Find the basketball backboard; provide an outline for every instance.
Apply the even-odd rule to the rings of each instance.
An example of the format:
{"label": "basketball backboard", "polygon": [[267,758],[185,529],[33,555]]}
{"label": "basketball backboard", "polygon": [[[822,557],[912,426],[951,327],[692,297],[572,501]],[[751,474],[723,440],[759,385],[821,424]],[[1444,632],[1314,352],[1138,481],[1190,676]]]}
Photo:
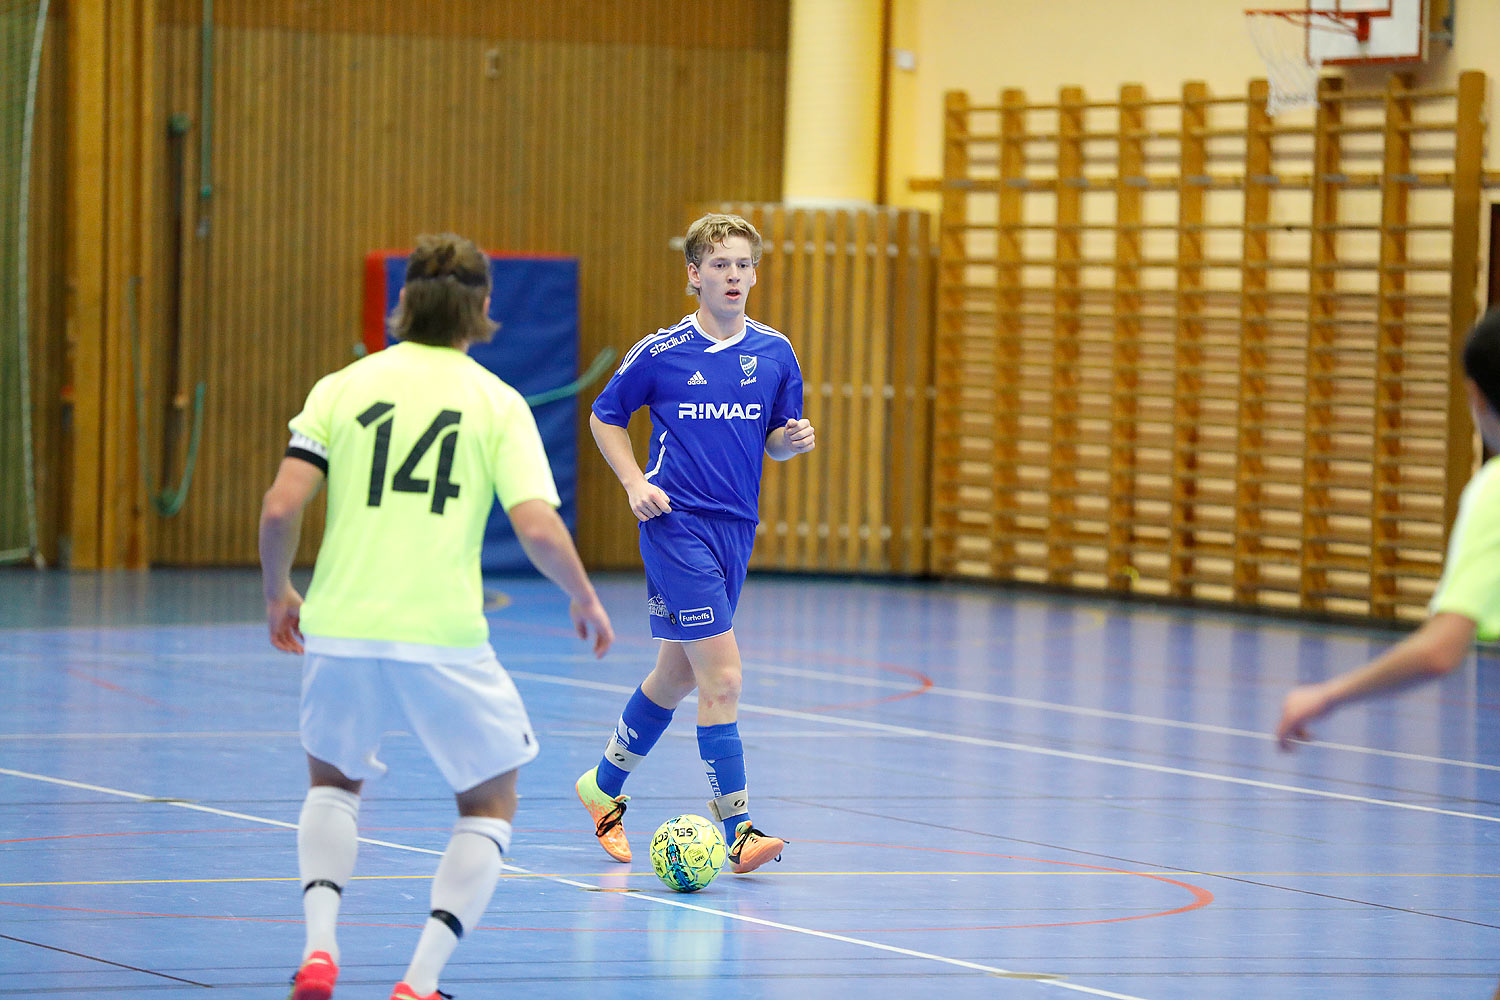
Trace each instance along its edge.
{"label": "basketball backboard", "polygon": [[1308,9],[1332,16],[1310,18],[1307,29],[1307,54],[1310,63],[1319,62],[1325,65],[1356,65],[1425,61],[1427,54],[1430,0],[1307,0]]}

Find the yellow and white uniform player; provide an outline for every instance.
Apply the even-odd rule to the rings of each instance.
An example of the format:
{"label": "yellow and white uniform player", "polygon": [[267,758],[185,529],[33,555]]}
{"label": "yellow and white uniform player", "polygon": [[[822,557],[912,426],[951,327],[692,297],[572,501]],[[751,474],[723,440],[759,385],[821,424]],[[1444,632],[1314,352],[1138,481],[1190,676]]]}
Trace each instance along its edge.
{"label": "yellow and white uniform player", "polygon": [[[463,933],[473,927],[489,903],[510,844],[518,768],[535,757],[539,748],[521,698],[489,644],[479,556],[486,519],[497,496],[530,560],[567,594],[574,630],[601,656],[612,642],[613,631],[557,510],[558,494],[534,419],[521,395],[467,356],[467,347],[494,334],[488,313],[489,263],[471,242],[445,234],[420,238],[392,324],[399,343],[320,379],[290,424],[292,439],[261,511],[260,547],[270,640],[279,649],[304,654],[300,730],[312,780],[297,827],[306,934],[302,963],[293,979],[292,1000],[328,1000],[338,975],[337,917],[342,891],[354,869],[360,787],[386,770],[377,755],[383,733],[405,729],[418,738],[455,794],[459,817],[431,888],[431,910],[408,969],[391,1000],[436,1000],[438,976]],[[305,506],[327,481],[327,523],[305,603],[288,578]]]}
{"label": "yellow and white uniform player", "polygon": [[[1487,461],[1465,487],[1450,537],[1442,577],[1429,606],[1429,617],[1416,631],[1370,663],[1323,682],[1298,686],[1286,694],[1276,734],[1283,749],[1310,738],[1306,724],[1342,704],[1449,674],[1467,660],[1475,639],[1500,640],[1500,457]],[[1463,351],[1464,380],[1474,424],[1490,451],[1500,451],[1500,309],[1485,315],[1469,333]]]}

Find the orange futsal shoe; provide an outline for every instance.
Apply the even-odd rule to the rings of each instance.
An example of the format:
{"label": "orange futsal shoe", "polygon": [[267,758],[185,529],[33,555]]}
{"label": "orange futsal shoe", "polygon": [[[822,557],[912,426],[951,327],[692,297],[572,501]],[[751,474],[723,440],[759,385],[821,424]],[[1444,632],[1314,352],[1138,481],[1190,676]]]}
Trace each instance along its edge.
{"label": "orange futsal shoe", "polygon": [[747,819],[737,825],[735,841],[728,854],[731,870],[737,874],[746,874],[754,871],[773,859],[779,862],[786,842],[779,838],[768,836],[754,827]]}
{"label": "orange futsal shoe", "polygon": [[338,967],[326,951],[314,951],[305,960],[293,977],[292,988],[287,1000],[328,1000],[332,995],[338,975]]}
{"label": "orange futsal shoe", "polygon": [[632,855],[623,826],[623,818],[629,796],[622,795],[613,797],[606,795],[597,785],[596,768],[592,768],[579,777],[575,786],[579,799],[588,810],[595,823],[595,834],[601,846],[614,859],[622,863],[631,863]]}
{"label": "orange futsal shoe", "polygon": [[431,994],[418,994],[406,982],[401,982],[394,987],[390,1000],[439,1000],[443,998],[451,999],[452,995],[435,989]]}

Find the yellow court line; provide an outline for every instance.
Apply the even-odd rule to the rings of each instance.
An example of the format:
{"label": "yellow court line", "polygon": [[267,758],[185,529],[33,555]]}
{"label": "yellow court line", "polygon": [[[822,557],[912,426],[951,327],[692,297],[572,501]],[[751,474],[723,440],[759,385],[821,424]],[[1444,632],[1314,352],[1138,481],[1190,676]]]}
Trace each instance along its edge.
{"label": "yellow court line", "polygon": [[[1500,878],[1500,874],[1480,873],[1336,872],[1209,872],[1063,871],[788,871],[783,874],[801,877],[1016,877],[1177,877],[1185,875],[1196,877],[1271,878],[1374,878],[1491,879]],[[0,888],[244,883],[299,882],[298,877],[248,877],[66,881],[0,882]],[[650,870],[582,873],[504,872],[501,877],[509,879],[610,878],[653,875]],[[386,875],[354,875],[351,881],[431,880],[432,874]]]}
{"label": "yellow court line", "polygon": [[[299,882],[297,877],[233,877],[227,878],[140,879],[131,880],[65,881],[43,882],[14,882],[0,883],[0,888],[9,887],[113,886],[169,884],[261,883],[270,882]],[[433,875],[352,876],[352,880],[419,879],[431,879]]]}
{"label": "yellow court line", "polygon": [[[100,880],[27,882],[0,882],[0,888],[25,887],[108,886],[169,884],[190,884],[298,882],[298,877],[254,877]],[[1140,873],[1122,872],[1041,872],[947,871],[917,871],[903,872],[881,871],[858,872],[844,871],[786,871],[782,874],[806,877],[871,876],[962,877],[1023,875],[1029,876],[1134,875]],[[501,877],[509,879],[606,878],[655,876],[649,868],[635,871],[578,873],[517,872],[505,871]],[[432,879],[433,875],[412,874],[408,875],[355,875],[350,879],[374,881],[414,879]]]}
{"label": "yellow court line", "polygon": [[1215,876],[1241,878],[1308,878],[1327,877],[1350,878],[1474,878],[1479,879],[1500,878],[1500,873],[1425,873],[1403,872],[1252,872],[1217,872],[1215,873],[1188,873],[1199,877],[1206,876]]}

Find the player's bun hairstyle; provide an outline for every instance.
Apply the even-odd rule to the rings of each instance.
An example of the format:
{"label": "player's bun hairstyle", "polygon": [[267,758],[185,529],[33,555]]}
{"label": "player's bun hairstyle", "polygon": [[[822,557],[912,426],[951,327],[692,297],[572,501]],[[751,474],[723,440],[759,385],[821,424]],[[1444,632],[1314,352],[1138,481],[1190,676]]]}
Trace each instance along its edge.
{"label": "player's bun hairstyle", "polygon": [[1466,376],[1474,381],[1496,414],[1500,416],[1500,307],[1487,312],[1472,329],[1467,337],[1463,352],[1463,364]]}
{"label": "player's bun hairstyle", "polygon": [[[747,238],[751,247],[753,264],[758,266],[762,255],[763,242],[761,236],[752,224],[743,218],[736,215],[721,213],[708,213],[691,224],[684,239],[684,255],[686,263],[698,268],[713,245],[722,244],[729,238],[737,236]],[[697,297],[701,291],[690,283],[687,286],[687,294]]]}
{"label": "player's bun hairstyle", "polygon": [[491,290],[489,261],[471,240],[449,233],[419,235],[415,250],[408,256],[403,298],[389,318],[390,333],[399,340],[435,346],[461,347],[471,343],[489,342],[498,326],[486,316],[485,301]]}

